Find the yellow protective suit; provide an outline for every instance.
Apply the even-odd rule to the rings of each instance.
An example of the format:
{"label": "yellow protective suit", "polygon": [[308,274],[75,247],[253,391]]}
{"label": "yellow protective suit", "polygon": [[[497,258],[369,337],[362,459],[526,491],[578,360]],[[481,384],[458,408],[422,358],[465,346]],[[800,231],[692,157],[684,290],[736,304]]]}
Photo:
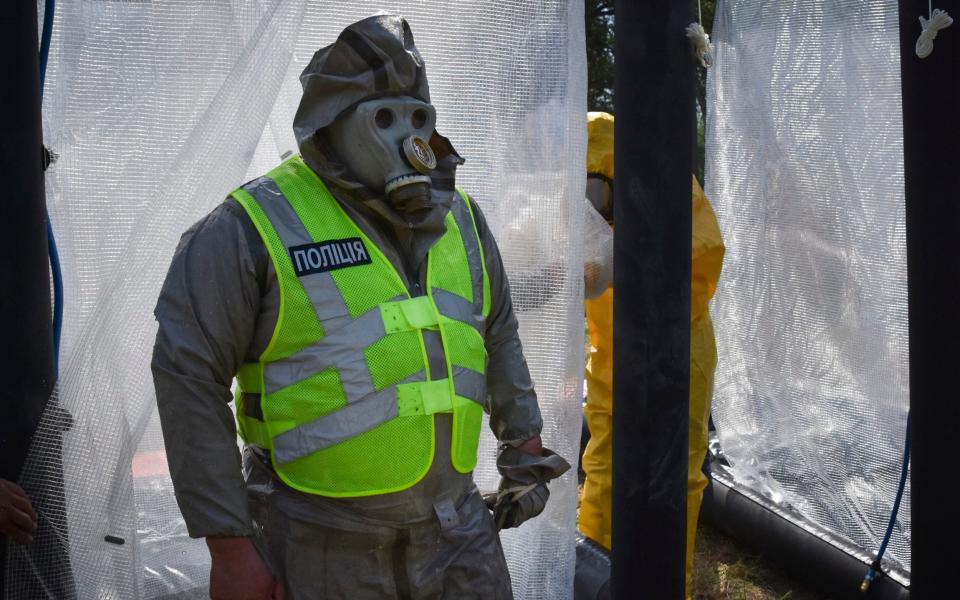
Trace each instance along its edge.
{"label": "yellow protective suit", "polygon": [[[579,511],[579,528],[583,533],[609,550],[611,546],[612,445],[613,291],[612,286],[601,295],[585,302],[590,351],[586,373],[587,401],[585,412],[590,438],[582,456],[582,468],[586,474]],[[614,175],[614,119],[608,113],[590,112],[587,119],[588,137],[587,174],[600,174],[613,182]]]}
{"label": "yellow protective suit", "polygon": [[[690,401],[689,430],[686,569],[688,595],[692,578],[694,546],[700,506],[707,479],[701,470],[707,450],[707,437],[714,376],[717,359],[715,340],[708,305],[715,292],[721,270],[724,248],[715,214],[697,180],[692,177],[692,222]],[[591,434],[582,461],[586,475],[580,507],[579,526],[583,533],[607,548],[611,548],[612,440],[613,287],[602,295],[585,303],[590,346],[590,358],[586,373],[587,387],[586,417]],[[613,180],[613,117],[605,113],[588,113],[588,173],[600,173]]]}

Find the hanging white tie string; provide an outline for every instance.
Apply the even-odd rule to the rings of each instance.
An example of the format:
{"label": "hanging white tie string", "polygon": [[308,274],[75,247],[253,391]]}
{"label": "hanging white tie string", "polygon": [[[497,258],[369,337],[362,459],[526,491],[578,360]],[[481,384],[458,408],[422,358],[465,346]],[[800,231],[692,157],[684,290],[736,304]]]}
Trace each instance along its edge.
{"label": "hanging white tie string", "polygon": [[691,23],[685,30],[686,36],[691,42],[694,51],[699,61],[704,68],[708,68],[712,66],[713,62],[713,46],[709,38],[702,25],[702,14],[699,1],[698,2],[698,22]]}
{"label": "hanging white tie string", "polygon": [[948,27],[953,23],[953,19],[945,11],[938,9],[932,9],[932,0],[928,1],[928,18],[919,17],[922,31],[916,43],[915,50],[918,57],[922,59],[927,57],[932,53],[934,46],[933,42],[939,31]]}

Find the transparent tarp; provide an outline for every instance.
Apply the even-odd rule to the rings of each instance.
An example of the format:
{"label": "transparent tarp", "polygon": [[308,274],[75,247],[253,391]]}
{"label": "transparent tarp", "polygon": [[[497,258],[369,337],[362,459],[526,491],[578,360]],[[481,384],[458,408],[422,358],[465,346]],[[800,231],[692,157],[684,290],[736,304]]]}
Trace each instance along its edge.
{"label": "transparent tarp", "polygon": [[[163,450],[149,365],[156,325],[151,313],[170,258],[181,233],[241,183],[272,168],[286,150],[296,150],[290,124],[300,96],[298,74],[317,48],[331,42],[345,25],[383,9],[407,16],[427,65],[439,127],[467,160],[457,180],[480,204],[500,242],[510,275],[550,273],[517,291],[522,337],[544,412],[544,443],[573,461],[578,448],[582,373],[582,236],[586,86],[582,3],[572,0],[537,2],[361,2],[286,0],[150,1],[75,0],[58,2],[43,110],[45,143],[61,157],[47,175],[48,203],[64,268],[66,298],[58,403],[45,415],[24,478],[48,526],[42,540],[28,549],[11,545],[7,575],[7,597],[147,598],[204,593],[210,564],[203,541],[189,539],[174,499]],[[502,536],[517,598],[567,598],[572,590],[576,496],[575,470],[551,485],[552,497],[544,516]],[[476,479],[482,491],[496,487],[495,441],[485,432]],[[54,476],[62,461],[63,481]]]}
{"label": "transparent tarp", "polygon": [[[907,286],[898,14],[896,2],[819,1],[769,2],[731,0],[719,3],[713,33],[717,61],[709,73],[706,189],[717,210],[727,249],[723,273],[714,308],[719,354],[713,415],[736,482],[770,501],[806,527],[870,553],[878,550],[892,509],[901,468],[908,403]],[[909,573],[910,510],[909,485],[886,557],[902,581]]]}

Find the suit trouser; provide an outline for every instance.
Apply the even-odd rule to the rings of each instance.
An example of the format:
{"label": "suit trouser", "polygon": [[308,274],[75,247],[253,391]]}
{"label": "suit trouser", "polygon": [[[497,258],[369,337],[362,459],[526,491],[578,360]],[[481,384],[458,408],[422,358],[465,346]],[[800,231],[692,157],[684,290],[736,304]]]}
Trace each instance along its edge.
{"label": "suit trouser", "polygon": [[349,510],[342,501],[323,502],[284,486],[263,464],[252,465],[249,455],[245,459],[249,499],[256,530],[255,544],[274,573],[285,580],[286,596],[289,600],[316,599],[443,599],[478,598],[504,600],[512,598],[510,578],[499,537],[491,515],[475,487],[459,497],[437,499],[435,516],[418,522],[402,523],[371,519]]}

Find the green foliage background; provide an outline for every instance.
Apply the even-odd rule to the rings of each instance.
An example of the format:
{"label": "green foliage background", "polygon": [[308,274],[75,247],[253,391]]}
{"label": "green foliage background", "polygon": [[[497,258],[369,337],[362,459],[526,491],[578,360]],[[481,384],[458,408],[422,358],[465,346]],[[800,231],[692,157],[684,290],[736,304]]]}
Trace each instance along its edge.
{"label": "green foliage background", "polygon": [[585,0],[585,14],[586,46],[588,70],[588,98],[587,103],[589,111],[602,111],[614,113],[613,89],[614,85],[614,0]]}
{"label": "green foliage background", "polygon": [[[588,110],[615,113],[614,80],[614,0],[585,0],[585,16],[586,48],[588,68]],[[706,108],[706,70],[698,66],[696,86],[697,136],[698,147],[696,168],[698,177],[703,180],[705,122]],[[715,11],[715,0],[701,0],[699,7],[702,13],[702,24],[707,33],[711,35]],[[693,15],[697,16],[697,1],[693,0]]]}

